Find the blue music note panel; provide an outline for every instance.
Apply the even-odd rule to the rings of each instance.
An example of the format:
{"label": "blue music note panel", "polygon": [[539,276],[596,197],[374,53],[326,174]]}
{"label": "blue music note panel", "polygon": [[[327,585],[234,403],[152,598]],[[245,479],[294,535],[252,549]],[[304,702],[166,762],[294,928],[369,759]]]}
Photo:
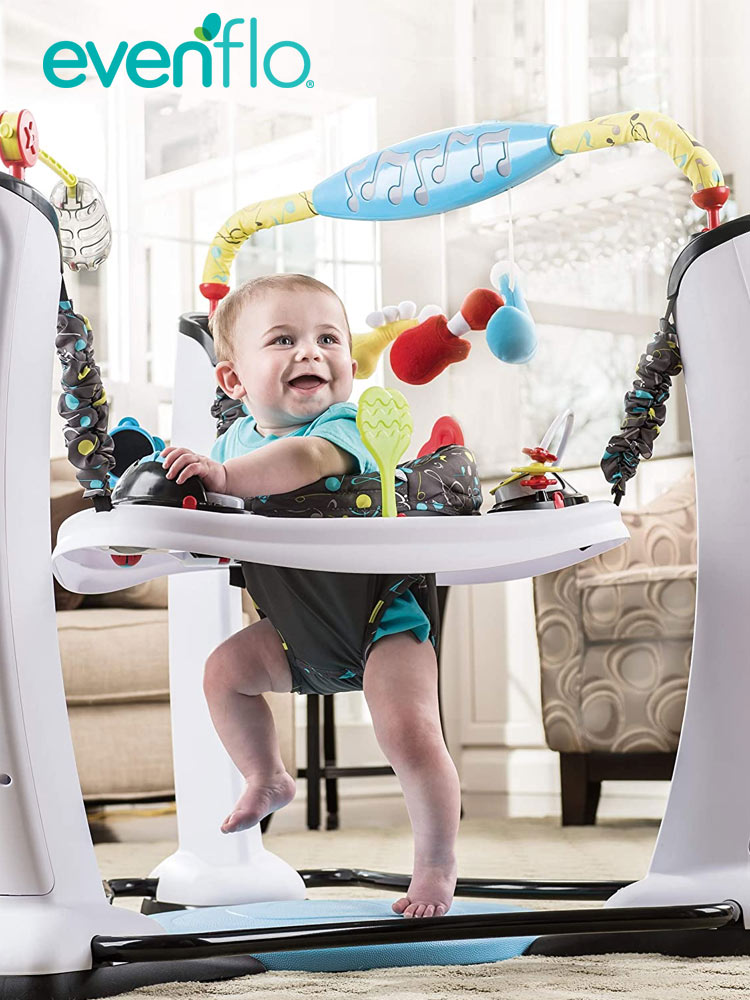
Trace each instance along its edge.
{"label": "blue music note panel", "polygon": [[407,219],[444,212],[489,198],[534,176],[563,158],[551,148],[550,137],[555,125],[488,121],[479,124],[452,128],[412,138],[372,154],[329,177],[314,188],[312,199],[316,211],[322,216],[370,220]]}

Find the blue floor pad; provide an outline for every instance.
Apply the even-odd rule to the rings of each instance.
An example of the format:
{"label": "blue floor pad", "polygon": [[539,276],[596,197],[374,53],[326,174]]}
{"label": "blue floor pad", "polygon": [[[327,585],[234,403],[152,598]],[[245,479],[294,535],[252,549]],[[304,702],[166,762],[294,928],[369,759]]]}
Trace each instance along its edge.
{"label": "blue floor pad", "polygon": [[[535,936],[508,938],[492,938],[431,942],[415,942],[283,952],[250,952],[269,970],[332,972],[408,966],[474,964],[502,961],[523,954]],[[171,911],[151,915],[169,933],[184,934],[223,930],[274,928],[280,926],[391,918],[395,921],[413,920],[393,913],[390,900],[367,899],[349,900],[304,900],[269,902]],[[449,916],[482,913],[519,912],[523,908],[491,902],[453,900]]]}

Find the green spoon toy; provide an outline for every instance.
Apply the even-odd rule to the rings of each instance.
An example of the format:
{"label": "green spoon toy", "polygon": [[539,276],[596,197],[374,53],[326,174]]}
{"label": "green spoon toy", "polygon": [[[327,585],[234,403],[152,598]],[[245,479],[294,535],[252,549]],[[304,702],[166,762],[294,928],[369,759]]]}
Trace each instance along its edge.
{"label": "green spoon toy", "polygon": [[413,430],[413,426],[408,403],[402,393],[397,390],[374,386],[367,389],[360,397],[356,421],[362,440],[375,459],[380,472],[382,496],[382,517],[397,517],[395,485],[395,467],[409,444]]}

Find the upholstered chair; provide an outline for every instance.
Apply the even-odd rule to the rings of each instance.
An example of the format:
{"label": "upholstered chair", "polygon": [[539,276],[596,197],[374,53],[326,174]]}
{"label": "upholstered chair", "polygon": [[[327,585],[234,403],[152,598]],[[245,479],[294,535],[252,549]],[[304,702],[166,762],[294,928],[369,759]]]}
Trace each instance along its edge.
{"label": "upholstered chair", "polygon": [[663,779],[671,777],[683,714],[692,644],[696,580],[696,526],[693,472],[642,510],[622,513],[632,538],[626,544],[581,564],[534,579],[536,624],[540,655],[543,720],[548,746],[560,754],[563,825],[594,824],[602,779]]}

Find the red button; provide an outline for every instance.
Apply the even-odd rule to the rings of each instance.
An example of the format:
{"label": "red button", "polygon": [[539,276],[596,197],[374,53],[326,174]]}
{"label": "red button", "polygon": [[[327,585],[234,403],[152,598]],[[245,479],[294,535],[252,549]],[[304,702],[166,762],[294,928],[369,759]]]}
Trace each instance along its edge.
{"label": "red button", "polygon": [[128,566],[137,565],[142,557],[140,554],[129,555],[117,554],[111,554],[111,558],[114,563],[119,566]]}
{"label": "red button", "polygon": [[188,509],[196,509],[198,504],[198,500],[193,496],[188,496],[183,499],[182,503],[182,507]]}

